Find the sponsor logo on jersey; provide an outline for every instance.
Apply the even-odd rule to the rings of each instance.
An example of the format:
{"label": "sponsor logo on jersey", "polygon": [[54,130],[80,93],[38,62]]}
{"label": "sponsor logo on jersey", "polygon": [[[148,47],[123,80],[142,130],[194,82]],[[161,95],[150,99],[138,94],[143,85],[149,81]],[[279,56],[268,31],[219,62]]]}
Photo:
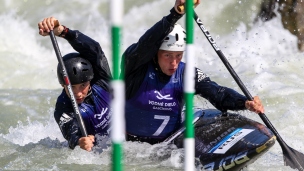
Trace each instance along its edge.
{"label": "sponsor logo on jersey", "polygon": [[108,108],[102,108],[102,110],[100,114],[96,114],[95,113],[94,118],[101,119],[104,114],[108,111]]}
{"label": "sponsor logo on jersey", "polygon": [[164,99],[167,100],[171,100],[174,98],[170,97],[170,94],[166,95],[162,95],[159,91],[155,90],[154,93],[158,94],[157,95],[156,97],[160,100]]}
{"label": "sponsor logo on jersey", "polygon": [[155,110],[172,111],[173,109],[171,108],[177,106],[176,102],[171,102],[173,101],[165,102],[160,100],[173,100],[173,99],[170,94],[164,95],[162,95],[159,91],[155,90],[154,93],[156,94],[156,98],[159,99],[155,101],[153,100],[148,100],[148,104],[151,105],[154,110]]}
{"label": "sponsor logo on jersey", "polygon": [[[99,128],[105,129],[108,125],[109,126],[110,117],[111,113],[107,114],[109,115],[106,115],[105,119],[104,117],[102,121],[101,119],[101,122],[94,126],[96,129]],[[103,117],[98,118],[100,119]],[[108,110],[108,108],[105,109]]]}
{"label": "sponsor logo on jersey", "polygon": [[149,78],[154,79],[155,77],[155,73],[151,72],[149,72]]}
{"label": "sponsor logo on jersey", "polygon": [[172,107],[176,106],[176,102],[170,102],[168,103],[155,101],[149,100],[148,103],[150,105],[152,105],[154,110],[163,110],[172,111]]}

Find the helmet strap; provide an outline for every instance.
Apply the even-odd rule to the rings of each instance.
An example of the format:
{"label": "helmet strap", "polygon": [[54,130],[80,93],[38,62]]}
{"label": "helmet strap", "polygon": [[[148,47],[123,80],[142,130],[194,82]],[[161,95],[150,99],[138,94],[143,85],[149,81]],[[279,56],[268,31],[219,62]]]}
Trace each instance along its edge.
{"label": "helmet strap", "polygon": [[92,93],[91,88],[91,84],[88,91],[88,93],[85,98],[91,95]]}
{"label": "helmet strap", "polygon": [[160,67],[158,61],[158,57],[157,55],[153,58],[153,62],[155,66],[155,70],[159,73],[159,77],[161,82],[168,82],[170,80],[171,76],[169,76],[164,73],[163,72]]}

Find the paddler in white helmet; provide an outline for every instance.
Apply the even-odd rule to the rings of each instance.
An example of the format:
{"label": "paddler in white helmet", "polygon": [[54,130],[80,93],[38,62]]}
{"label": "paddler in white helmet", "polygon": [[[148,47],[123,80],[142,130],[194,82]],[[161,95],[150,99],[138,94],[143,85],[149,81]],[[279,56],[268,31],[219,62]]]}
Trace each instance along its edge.
{"label": "paddler in white helmet", "polygon": [[[127,48],[123,55],[125,68],[126,94],[126,122],[127,140],[132,141],[136,141],[147,142],[151,144],[160,143],[182,126],[182,109],[184,105],[183,96],[183,88],[185,64],[182,60],[186,45],[185,40],[186,36],[185,31],[177,22],[185,13],[178,10],[178,6],[184,5],[185,0],[176,0],[174,7],[170,10],[169,14],[156,23],[141,36],[138,41]],[[244,110],[248,109],[256,113],[264,113],[264,108],[258,96],[256,96],[253,101],[248,101],[245,96],[240,94],[234,90],[220,85],[213,81],[200,69],[196,67],[195,72],[195,94],[205,98],[219,110],[225,112],[228,110]],[[195,7],[200,4],[200,0],[195,3]]]}

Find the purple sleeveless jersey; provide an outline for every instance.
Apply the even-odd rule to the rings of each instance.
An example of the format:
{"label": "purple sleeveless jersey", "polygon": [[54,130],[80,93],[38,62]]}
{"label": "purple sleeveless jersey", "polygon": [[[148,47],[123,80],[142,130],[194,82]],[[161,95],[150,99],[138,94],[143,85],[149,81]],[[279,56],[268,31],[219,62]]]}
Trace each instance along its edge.
{"label": "purple sleeveless jersey", "polygon": [[108,92],[104,90],[100,87],[96,85],[92,85],[92,96],[94,100],[94,106],[93,106],[89,104],[83,103],[79,105],[79,109],[87,128],[88,133],[90,132],[95,134],[99,134],[103,135],[104,134],[108,134],[110,121],[110,107],[109,109],[110,96]]}
{"label": "purple sleeveless jersey", "polygon": [[[110,110],[109,106],[110,98],[110,94],[106,91],[100,87],[96,85],[92,85],[92,97],[94,102],[94,106],[86,103],[82,103],[78,106],[81,114],[88,134],[91,135],[99,134],[101,135],[108,134],[109,125],[110,119]],[[70,99],[68,98],[66,93],[62,93],[57,100],[63,102],[61,103],[71,104],[72,106]]]}
{"label": "purple sleeveless jersey", "polygon": [[164,138],[170,135],[175,130],[180,127],[181,119],[181,110],[183,105],[182,101],[183,89],[183,82],[182,78],[184,67],[184,63],[181,62],[177,70],[171,77],[170,81],[164,83],[160,81],[158,77],[157,72],[154,67],[150,64],[146,74],[145,78],[135,96],[130,99],[126,102],[126,125],[127,133],[137,136],[143,137],[160,138]]}

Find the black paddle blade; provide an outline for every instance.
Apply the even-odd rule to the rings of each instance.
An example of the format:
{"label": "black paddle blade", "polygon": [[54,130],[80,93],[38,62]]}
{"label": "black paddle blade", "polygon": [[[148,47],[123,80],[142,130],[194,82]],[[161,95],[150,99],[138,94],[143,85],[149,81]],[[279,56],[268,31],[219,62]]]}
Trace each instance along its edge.
{"label": "black paddle blade", "polygon": [[298,169],[300,171],[304,171],[304,154],[301,153],[296,150],[292,149],[294,148],[289,147],[284,150],[283,151],[285,165],[289,166],[294,169]]}

